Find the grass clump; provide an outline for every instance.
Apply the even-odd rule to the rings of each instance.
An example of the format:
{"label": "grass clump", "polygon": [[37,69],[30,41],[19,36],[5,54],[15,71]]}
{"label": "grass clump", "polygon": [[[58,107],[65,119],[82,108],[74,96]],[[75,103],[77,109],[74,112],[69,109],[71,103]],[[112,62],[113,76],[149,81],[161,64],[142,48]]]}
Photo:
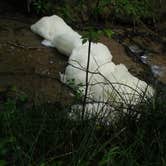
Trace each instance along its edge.
{"label": "grass clump", "polygon": [[[116,166],[152,166],[150,165],[160,166],[166,164],[166,122],[165,124],[166,116],[166,108],[165,101],[161,100],[159,95],[155,99],[147,104],[135,106],[134,108],[128,108],[128,114],[121,116],[119,120],[112,125],[106,126],[103,124],[97,124],[95,118],[89,119],[83,119],[73,120],[68,117],[68,110],[70,113],[70,108],[64,108],[59,104],[45,104],[38,106],[34,106],[27,109],[23,109],[18,106],[16,102],[11,102],[10,107],[8,106],[9,100],[0,103],[5,106],[6,109],[0,111],[0,126],[1,130],[0,139],[0,164],[3,165],[20,166],[24,165],[45,166],[63,166],[61,165],[82,166],[96,165],[103,166],[109,165]],[[132,114],[133,109],[137,114]],[[138,113],[140,116],[139,120],[137,117]]]}

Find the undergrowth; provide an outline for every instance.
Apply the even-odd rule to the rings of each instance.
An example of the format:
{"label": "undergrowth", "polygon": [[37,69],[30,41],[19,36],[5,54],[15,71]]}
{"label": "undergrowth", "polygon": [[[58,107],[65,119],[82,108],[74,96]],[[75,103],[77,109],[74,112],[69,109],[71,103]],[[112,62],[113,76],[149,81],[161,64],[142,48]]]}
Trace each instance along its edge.
{"label": "undergrowth", "polygon": [[118,20],[123,22],[127,22],[140,23],[140,21],[148,22],[146,21],[148,20],[155,23],[158,19],[159,20],[163,13],[160,9],[164,3],[163,1],[149,0],[94,0],[93,2],[89,0],[76,0],[72,1],[68,0],[58,1],[38,0],[34,0],[31,5],[34,10],[37,14],[57,14],[65,18],[70,22],[80,22],[85,23],[92,22],[96,22],[107,21],[107,22],[115,20],[116,21]]}
{"label": "undergrowth", "polygon": [[[128,108],[129,113],[122,117],[114,124],[107,126],[97,123],[95,118],[81,120],[74,120],[68,117],[69,108],[65,108],[59,104],[45,104],[38,106],[33,106],[29,108],[23,109],[18,104],[16,100],[12,99],[1,102],[0,121],[1,134],[0,135],[0,165],[3,166],[7,165],[16,166],[24,166],[22,165],[35,166],[85,166],[94,165],[105,166],[109,165],[114,166],[157,166],[166,165],[166,122],[165,124],[166,116],[166,105],[164,100],[161,100],[161,96],[156,96],[156,98],[146,104],[137,106],[132,109]],[[140,117],[131,115],[132,111],[138,112]]]}

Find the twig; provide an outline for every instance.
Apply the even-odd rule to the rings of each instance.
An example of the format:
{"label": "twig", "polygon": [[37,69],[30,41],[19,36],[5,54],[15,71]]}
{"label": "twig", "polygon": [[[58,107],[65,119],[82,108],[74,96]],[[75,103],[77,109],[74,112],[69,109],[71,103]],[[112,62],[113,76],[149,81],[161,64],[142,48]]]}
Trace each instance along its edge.
{"label": "twig", "polygon": [[45,162],[48,163],[49,163],[53,161],[54,160],[67,156],[72,154],[73,153],[75,152],[69,152],[64,154],[63,154],[52,157],[49,159],[47,159],[49,160]]}
{"label": "twig", "polygon": [[88,54],[87,66],[86,73],[86,81],[85,94],[83,101],[83,105],[82,116],[82,120],[84,117],[86,103],[86,101],[88,90],[88,80],[89,70],[90,58],[91,44],[91,35],[89,38]]}
{"label": "twig", "polygon": [[29,47],[27,46],[14,43],[14,42],[9,41],[6,43],[12,46],[17,47],[23,49],[45,49],[47,47]]}
{"label": "twig", "polygon": [[[97,74],[101,76],[103,79],[104,77],[104,79],[107,83],[104,85],[110,85],[112,88],[118,95],[122,100],[122,102],[123,100],[125,104],[127,104],[125,100],[118,90],[116,89],[114,85],[116,84],[123,85],[125,87],[127,87],[131,89],[139,95],[140,95],[139,91],[138,91],[135,89],[131,87],[130,86],[123,83],[114,82],[110,82],[103,74],[97,71],[98,72],[93,72],[88,70],[88,73],[93,74]],[[68,64],[70,65],[74,68],[87,72],[85,71],[87,70],[78,63],[81,67],[82,68],[72,65],[73,64]],[[88,85],[92,85],[94,84],[89,84],[88,82]],[[86,84],[85,85],[86,87]]]}

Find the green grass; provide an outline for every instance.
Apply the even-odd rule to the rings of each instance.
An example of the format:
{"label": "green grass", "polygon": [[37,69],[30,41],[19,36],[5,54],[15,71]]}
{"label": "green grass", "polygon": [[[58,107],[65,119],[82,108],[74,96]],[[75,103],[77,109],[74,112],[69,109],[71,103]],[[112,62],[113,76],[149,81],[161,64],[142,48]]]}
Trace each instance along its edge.
{"label": "green grass", "polygon": [[[133,111],[138,111],[141,116],[139,120],[137,119],[135,115],[129,113],[122,117],[117,122],[112,125],[108,126],[96,124],[95,119],[73,120],[68,118],[67,113],[71,108],[63,108],[59,103],[52,105],[45,104],[38,106],[34,106],[28,109],[23,106],[18,105],[17,101],[9,100],[1,102],[0,121],[0,127],[1,131],[0,136],[0,166],[10,165],[13,166],[59,166],[63,165],[74,166],[88,166],[94,165],[105,166],[109,165],[114,166],[162,166],[166,165],[166,111],[166,105],[163,96],[157,96],[154,100],[146,104],[135,107]],[[131,113],[133,110],[128,109]]]}

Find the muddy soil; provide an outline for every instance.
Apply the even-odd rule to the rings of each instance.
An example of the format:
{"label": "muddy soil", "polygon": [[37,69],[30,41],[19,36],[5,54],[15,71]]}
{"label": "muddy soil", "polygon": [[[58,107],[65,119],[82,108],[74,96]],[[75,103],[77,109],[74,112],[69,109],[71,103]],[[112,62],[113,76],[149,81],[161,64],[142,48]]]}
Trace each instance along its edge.
{"label": "muddy soil", "polygon": [[[59,53],[56,49],[50,48],[45,47],[40,44],[42,39],[30,31],[30,25],[39,19],[32,17],[15,12],[11,12],[10,6],[4,6],[0,10],[1,15],[0,18],[0,93],[9,87],[15,87],[16,90],[27,94],[30,100],[34,100],[37,102],[50,102],[52,103],[59,102],[63,104],[68,104],[72,101],[69,89],[63,84],[59,80],[59,72],[63,72],[67,63],[67,58],[63,55]],[[150,75],[147,65],[139,62],[134,56],[129,56],[126,50],[126,45],[129,46],[133,44],[130,39],[127,38],[120,43],[116,40],[112,39],[109,39],[105,37],[101,37],[100,41],[108,46],[113,56],[113,61],[117,64],[122,63],[126,65],[130,72],[135,75],[143,79],[147,79]],[[137,45],[140,44],[149,49],[155,49],[151,55],[151,59],[150,60],[152,64],[166,67],[166,56],[162,49],[163,48],[160,44],[156,44],[154,41],[144,38],[136,37],[131,38],[137,41]],[[156,78],[165,83],[166,83],[166,75],[164,70],[164,74]],[[122,27],[121,29],[120,27],[119,32],[124,32]],[[7,7],[8,10],[5,10],[5,7]],[[144,39],[147,42],[143,43]],[[116,27],[115,31],[118,31]]]}
{"label": "muddy soil", "polygon": [[31,32],[29,27],[30,25],[20,22],[8,19],[2,19],[1,17],[0,22],[0,82],[0,86],[3,87],[15,86],[18,91],[24,91],[31,98],[35,100],[49,102],[65,101],[66,104],[69,100],[69,92],[65,86],[59,82],[59,72],[63,72],[67,62],[67,60],[64,56],[60,54],[54,49],[44,47],[40,44],[41,38],[37,36]]}

